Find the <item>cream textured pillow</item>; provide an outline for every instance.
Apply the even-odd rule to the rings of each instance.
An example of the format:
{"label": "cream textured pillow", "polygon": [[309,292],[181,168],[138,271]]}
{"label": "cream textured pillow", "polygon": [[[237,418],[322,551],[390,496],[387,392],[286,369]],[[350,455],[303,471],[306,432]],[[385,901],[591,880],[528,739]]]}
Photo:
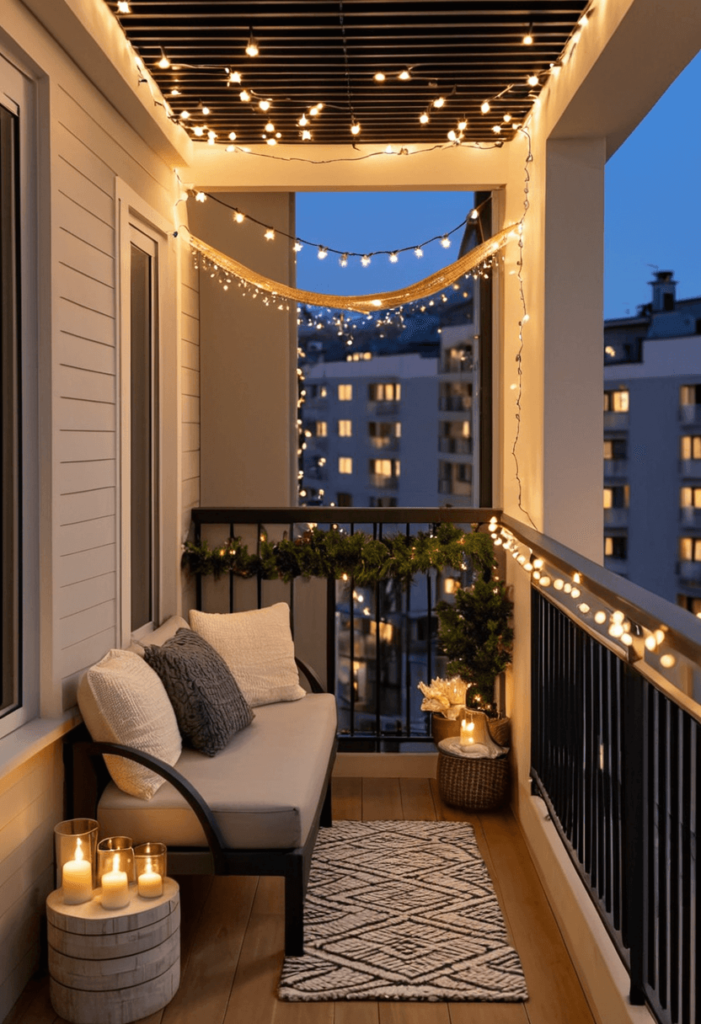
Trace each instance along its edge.
{"label": "cream textured pillow", "polygon": [[298,672],[294,659],[294,649],[289,620],[289,606],[285,603],[279,603],[264,609],[228,614],[211,614],[191,609],[189,613],[191,628],[206,640],[221,656],[226,663],[250,707],[285,701],[297,700],[305,696],[305,690],[300,686]]}
{"label": "cream textured pillow", "polygon": [[[157,757],[171,766],[175,765],[181,754],[182,742],[173,708],[159,676],[138,654],[124,650],[111,650],[101,661],[88,670],[81,680],[78,690],[78,702],[82,716],[93,740],[120,743]],[[108,754],[104,759],[115,784],[127,794],[150,800],[165,780],[148,769],[124,758]]]}

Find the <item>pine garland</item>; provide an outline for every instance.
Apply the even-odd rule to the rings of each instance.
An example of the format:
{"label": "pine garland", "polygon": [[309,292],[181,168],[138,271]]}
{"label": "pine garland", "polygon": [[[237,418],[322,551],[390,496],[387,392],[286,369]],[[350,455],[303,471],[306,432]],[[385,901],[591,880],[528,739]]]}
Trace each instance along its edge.
{"label": "pine garland", "polygon": [[323,530],[316,526],[293,540],[286,536],[275,544],[263,538],[258,553],[251,554],[240,538],[232,537],[225,544],[212,548],[205,542],[199,545],[188,541],[184,546],[183,564],[192,574],[218,577],[228,572],[244,578],[258,576],[266,580],[279,579],[289,582],[296,577],[352,578],[358,586],[369,586],[386,579],[409,581],[417,574],[449,568],[459,571],[472,567],[479,575],[490,574],[496,563],[491,535],[475,531],[467,532],[452,524],[442,523],[433,534],[419,532],[414,536],[394,534],[378,539],[360,531],[350,534],[337,529]]}

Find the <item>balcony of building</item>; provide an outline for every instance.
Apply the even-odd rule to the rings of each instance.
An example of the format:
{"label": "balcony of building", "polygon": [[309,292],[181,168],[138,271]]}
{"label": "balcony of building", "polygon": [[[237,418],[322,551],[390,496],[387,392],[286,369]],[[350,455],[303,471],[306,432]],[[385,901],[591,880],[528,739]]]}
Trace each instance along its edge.
{"label": "balcony of building", "polygon": [[604,480],[627,478],[629,470],[628,459],[619,459],[609,458],[604,460]]}
{"label": "balcony of building", "polygon": [[701,478],[701,459],[695,458],[693,459],[682,459],[680,463],[680,473],[683,478],[688,479],[697,480]]}

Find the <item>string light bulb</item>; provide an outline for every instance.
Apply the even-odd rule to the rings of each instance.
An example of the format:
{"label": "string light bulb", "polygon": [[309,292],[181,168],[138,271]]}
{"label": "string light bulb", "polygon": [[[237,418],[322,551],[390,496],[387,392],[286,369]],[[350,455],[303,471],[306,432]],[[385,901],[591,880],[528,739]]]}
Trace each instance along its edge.
{"label": "string light bulb", "polygon": [[428,113],[425,111],[420,115],[419,120],[421,124],[425,124],[429,123],[429,117]]}
{"label": "string light bulb", "polygon": [[391,252],[389,255],[389,261],[392,263],[397,263],[398,261],[398,256],[397,252]]}
{"label": "string light bulb", "polygon": [[310,108],[309,112],[311,117],[316,117],[319,115],[320,111],[320,105],[315,105]]}
{"label": "string light bulb", "polygon": [[419,246],[414,249],[414,253],[417,258],[420,258],[424,256],[423,249]]}
{"label": "string light bulb", "polygon": [[171,67],[171,63],[163,47],[159,47],[161,55],[160,59],[158,60],[157,65],[160,69],[166,70]]}
{"label": "string light bulb", "polygon": [[229,80],[228,80],[230,84],[240,84],[242,80],[241,74],[237,71],[229,72]]}
{"label": "string light bulb", "polygon": [[309,141],[312,139],[312,135],[310,131],[308,130],[303,130],[301,134],[303,142],[304,141]]}
{"label": "string light bulb", "polygon": [[411,75],[409,69],[404,69],[398,74],[398,79],[402,81],[408,81],[411,79]]}
{"label": "string light bulb", "polygon": [[185,110],[184,110],[182,112],[181,110],[180,118],[183,120],[189,119],[190,115],[189,111]]}
{"label": "string light bulb", "polygon": [[348,265],[348,253],[343,253],[339,259],[339,265],[344,268]]}
{"label": "string light bulb", "polygon": [[490,111],[491,107],[489,102],[485,100],[481,105],[480,109],[482,114],[486,114]]}
{"label": "string light bulb", "polygon": [[232,142],[235,141],[236,137],[237,137],[235,132],[233,131],[229,133],[228,137]]}
{"label": "string light bulb", "polygon": [[445,234],[440,241],[441,246],[446,249],[450,247],[451,243],[450,238]]}
{"label": "string light bulb", "polygon": [[325,260],[328,255],[328,249],[323,246],[319,246],[317,254],[319,260]]}
{"label": "string light bulb", "polygon": [[526,46],[532,46],[534,41],[532,33],[532,26],[530,26],[527,32],[524,36],[522,40],[522,44]]}
{"label": "string light bulb", "polygon": [[357,122],[353,122],[350,128],[350,131],[352,135],[356,136],[360,133],[361,129],[361,125]]}
{"label": "string light bulb", "polygon": [[252,26],[249,31],[249,39],[244,51],[249,57],[254,58],[259,55],[259,44],[253,33]]}
{"label": "string light bulb", "polygon": [[264,235],[265,240],[271,241],[275,239],[275,232],[273,228],[268,228]]}
{"label": "string light bulb", "polygon": [[269,99],[264,99],[260,100],[258,106],[263,112],[267,112],[270,108],[273,102]]}
{"label": "string light bulb", "polygon": [[433,106],[438,109],[442,108],[445,103],[445,98],[442,96],[438,96],[433,102]]}
{"label": "string light bulb", "polygon": [[468,122],[465,118],[465,120],[460,121],[457,126],[459,131],[464,132],[467,128]]}
{"label": "string light bulb", "polygon": [[234,222],[239,224],[243,223],[245,219],[245,215],[241,211],[237,210],[233,212],[233,218]]}
{"label": "string light bulb", "polygon": [[300,127],[306,127],[309,123],[308,119],[307,119],[306,115],[303,114],[299,120],[297,122]]}
{"label": "string light bulb", "polygon": [[371,262],[371,257],[366,254],[361,257],[361,264],[364,268],[365,267],[369,266]]}
{"label": "string light bulb", "polygon": [[527,84],[531,86],[537,86],[539,83],[539,78],[536,74],[532,74],[527,77]]}
{"label": "string light bulb", "polygon": [[129,14],[131,13],[129,4],[128,0],[118,0],[118,13],[123,14]]}
{"label": "string light bulb", "polygon": [[195,201],[203,203],[206,201],[207,197],[205,193],[201,191],[197,191],[195,195]]}
{"label": "string light bulb", "polygon": [[501,124],[497,124],[492,127],[492,131],[496,134],[500,134],[501,132]]}
{"label": "string light bulb", "polygon": [[265,131],[270,133],[274,133],[275,132],[275,128],[274,124],[270,121],[269,120],[265,126]]}
{"label": "string light bulb", "polygon": [[251,101],[251,94],[245,89],[240,92],[239,97],[242,102],[247,103]]}
{"label": "string light bulb", "polygon": [[204,128],[198,125],[193,127],[193,131],[196,136],[203,136],[204,132]]}
{"label": "string light bulb", "polygon": [[383,72],[379,71],[375,73],[373,77],[376,82],[383,82],[386,80],[386,76]]}

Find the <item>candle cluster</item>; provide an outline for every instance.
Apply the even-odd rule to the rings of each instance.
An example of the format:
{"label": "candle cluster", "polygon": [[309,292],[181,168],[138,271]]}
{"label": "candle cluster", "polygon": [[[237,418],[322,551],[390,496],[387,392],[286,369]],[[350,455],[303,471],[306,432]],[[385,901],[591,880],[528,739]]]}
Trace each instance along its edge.
{"label": "candle cluster", "polygon": [[[65,840],[57,857],[60,883],[64,905],[77,905],[96,900],[106,911],[118,910],[129,905],[134,895],[144,899],[154,899],[163,895],[166,870],[166,846],[159,843],[147,843],[133,849],[131,839],[124,837],[114,837],[102,840],[94,850],[97,834],[97,822],[95,822],[94,835],[85,840],[81,835],[65,836],[70,842],[66,849]],[[97,855],[97,888],[94,883],[95,851]],[[60,827],[74,824],[67,822],[57,826],[57,834],[66,835]]]}

